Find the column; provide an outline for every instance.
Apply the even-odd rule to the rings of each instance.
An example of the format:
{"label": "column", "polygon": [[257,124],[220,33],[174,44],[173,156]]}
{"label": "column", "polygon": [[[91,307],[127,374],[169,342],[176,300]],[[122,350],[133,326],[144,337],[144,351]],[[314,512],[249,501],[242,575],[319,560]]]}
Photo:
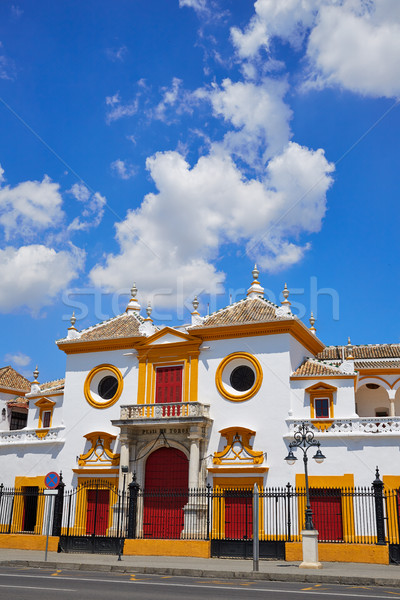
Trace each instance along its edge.
{"label": "column", "polygon": [[[119,490],[123,490],[123,476],[122,467],[128,467],[129,471],[130,461],[130,438],[127,427],[121,427],[121,432],[119,437],[120,441],[120,458],[119,481]],[[125,488],[129,482],[128,481],[128,473],[126,473],[125,482]]]}
{"label": "column", "polygon": [[198,488],[200,450],[199,445],[201,437],[201,432],[200,427],[191,427],[189,436],[190,446],[189,471],[189,488]]}
{"label": "column", "polygon": [[390,401],[389,410],[389,416],[395,416],[395,400],[396,390],[390,389],[389,391],[388,389],[389,403]]}

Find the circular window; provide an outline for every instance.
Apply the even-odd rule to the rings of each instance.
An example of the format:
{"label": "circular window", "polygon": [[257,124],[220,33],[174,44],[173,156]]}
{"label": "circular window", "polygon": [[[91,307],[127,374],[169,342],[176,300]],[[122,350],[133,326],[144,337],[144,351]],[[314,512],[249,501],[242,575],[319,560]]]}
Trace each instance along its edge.
{"label": "circular window", "polygon": [[242,401],[247,400],[256,394],[260,388],[262,381],[262,370],[260,364],[256,358],[250,354],[243,352],[237,352],[226,357],[220,364],[217,369],[216,376],[216,385],[220,394],[227,399],[233,401]]}
{"label": "circular window", "polygon": [[367,383],[366,386],[369,390],[370,389],[374,390],[379,388],[380,386],[377,384],[371,383]]}
{"label": "circular window", "polygon": [[104,364],[96,367],[90,371],[85,381],[84,388],[84,394],[87,401],[90,405],[96,408],[107,408],[113,405],[119,398],[122,392],[123,386],[123,380],[121,372],[112,365]]}
{"label": "circular window", "polygon": [[243,392],[248,390],[252,388],[254,384],[255,380],[255,375],[254,371],[248,365],[243,365],[235,368],[232,372],[230,376],[230,381],[231,385],[236,391]]}
{"label": "circular window", "polygon": [[105,376],[100,382],[98,386],[98,392],[101,398],[108,400],[114,397],[118,389],[118,381],[115,377],[109,376]]}

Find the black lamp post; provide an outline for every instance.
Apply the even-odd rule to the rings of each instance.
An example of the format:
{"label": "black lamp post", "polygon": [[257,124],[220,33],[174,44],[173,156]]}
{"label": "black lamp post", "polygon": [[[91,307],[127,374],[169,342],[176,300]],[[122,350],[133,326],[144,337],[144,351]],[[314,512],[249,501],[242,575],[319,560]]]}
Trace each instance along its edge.
{"label": "black lamp post", "polygon": [[312,517],[312,512],[309,495],[308,470],[308,460],[307,451],[312,447],[317,447],[317,450],[315,454],[312,458],[318,463],[322,463],[326,457],[322,453],[320,449],[320,443],[314,439],[314,433],[309,429],[305,422],[304,422],[299,425],[298,429],[294,434],[294,441],[289,444],[289,454],[285,459],[289,465],[293,465],[297,459],[292,450],[294,448],[300,448],[303,452],[303,458],[305,474],[306,496],[305,525],[305,530],[313,530],[314,528]]}

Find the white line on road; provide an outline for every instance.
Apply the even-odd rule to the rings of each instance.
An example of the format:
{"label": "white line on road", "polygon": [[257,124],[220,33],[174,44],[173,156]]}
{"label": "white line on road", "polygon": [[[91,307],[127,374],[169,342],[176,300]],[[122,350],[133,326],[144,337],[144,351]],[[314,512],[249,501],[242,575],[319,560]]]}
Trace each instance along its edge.
{"label": "white line on road", "polygon": [[39,590],[58,591],[65,592],[63,591],[74,592],[79,591],[74,589],[60,588],[39,587],[33,586],[18,586],[12,585],[0,584],[0,588],[5,588],[22,589]]}
{"label": "white line on road", "polygon": [[[168,582],[137,581],[126,580],[100,579],[76,577],[76,582],[80,581],[102,583],[116,583],[134,585],[147,585],[169,587],[177,587],[201,589],[204,591],[209,589],[222,590],[233,590],[243,592],[243,587],[238,587],[218,585],[211,585],[205,584],[201,585],[197,584],[188,584]],[[317,589],[313,591],[296,590],[286,589],[262,588],[256,588],[246,588],[246,592],[264,592],[307,595],[315,595],[317,591],[325,596],[348,597],[363,599],[383,599],[388,600],[388,595],[366,595],[351,593],[343,593],[322,591]],[[54,580],[53,576],[18,574],[6,574],[0,573],[0,577],[19,577],[49,579]],[[71,581],[71,577],[61,576],[57,576],[57,581],[62,579]],[[400,600],[400,591],[398,595],[390,596],[391,600]],[[292,582],[304,585],[305,582]]]}

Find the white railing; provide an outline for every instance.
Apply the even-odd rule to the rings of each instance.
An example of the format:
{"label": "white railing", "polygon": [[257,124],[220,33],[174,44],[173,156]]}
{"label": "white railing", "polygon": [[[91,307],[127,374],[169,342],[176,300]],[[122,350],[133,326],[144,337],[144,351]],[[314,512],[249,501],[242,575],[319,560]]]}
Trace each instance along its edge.
{"label": "white railing", "polygon": [[[7,431],[0,431],[0,445],[17,444],[30,444],[34,443],[41,444],[51,442],[64,442],[64,438],[62,437],[62,433],[66,427],[61,426],[49,428],[47,434],[43,438],[43,430],[35,429],[26,429]],[[40,432],[39,437],[36,432],[36,431]]]}
{"label": "white railing", "polygon": [[327,423],[333,423],[329,426],[325,427],[319,425],[325,420],[321,419],[315,419],[315,425],[311,419],[287,419],[287,421],[290,433],[294,432],[300,423],[305,422],[313,432],[326,436],[338,434],[343,435],[376,435],[381,434],[400,435],[400,417],[354,417],[356,418],[338,419],[326,419]]}
{"label": "white railing", "polygon": [[184,420],[188,418],[209,418],[210,406],[202,404],[198,402],[181,402],[177,403],[158,404],[136,405],[129,405],[121,406],[121,412],[120,416],[121,420],[134,420],[151,419],[158,420],[176,418]]}

